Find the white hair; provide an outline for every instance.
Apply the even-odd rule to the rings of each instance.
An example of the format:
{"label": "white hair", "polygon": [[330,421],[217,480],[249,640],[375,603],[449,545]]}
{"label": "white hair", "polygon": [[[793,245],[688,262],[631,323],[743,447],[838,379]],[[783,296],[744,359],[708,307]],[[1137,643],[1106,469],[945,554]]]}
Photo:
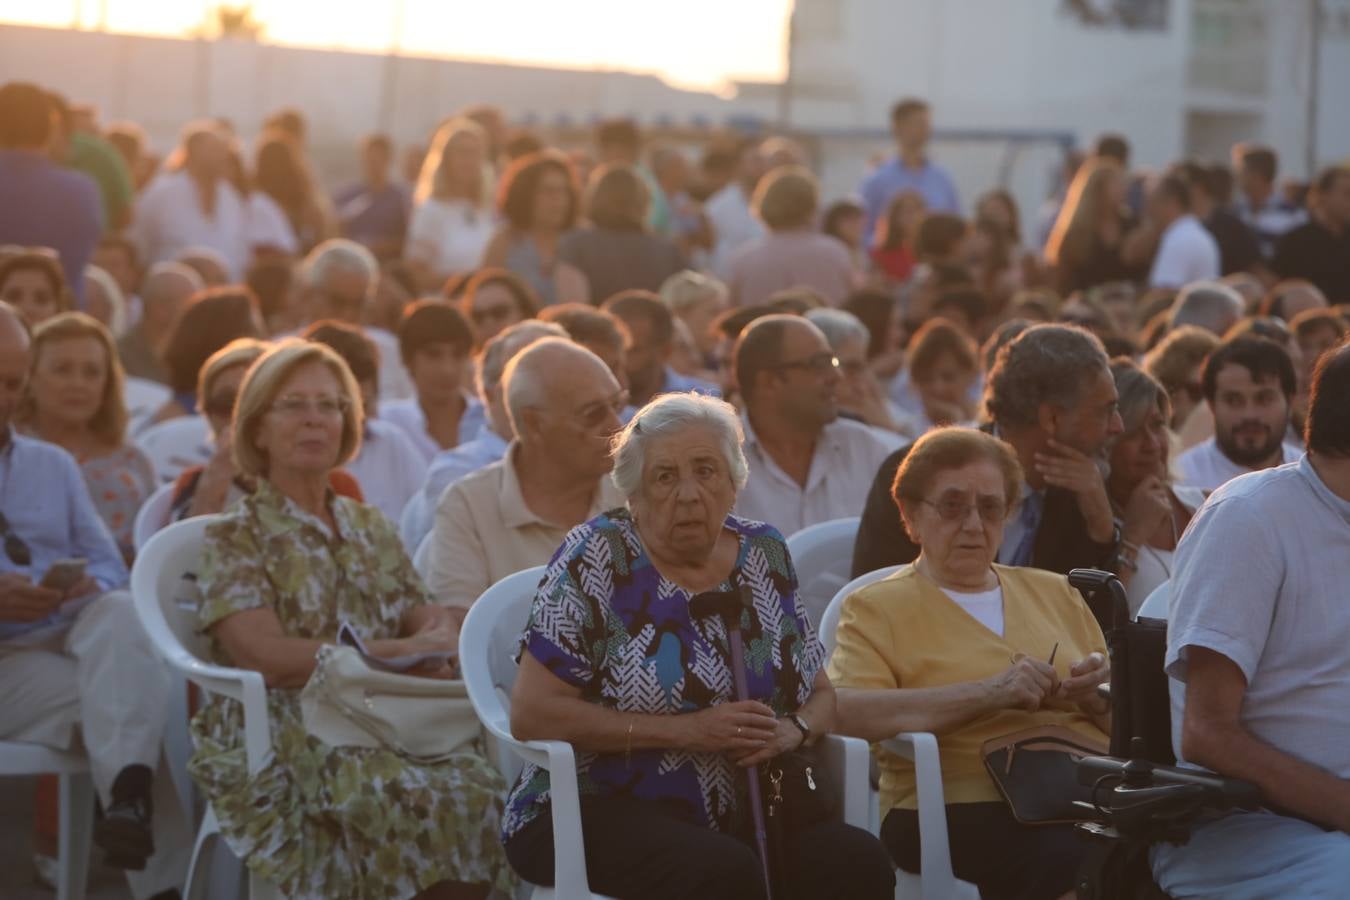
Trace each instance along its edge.
{"label": "white hair", "polygon": [[556,378],[560,366],[594,364],[610,376],[610,370],[594,353],[564,337],[544,337],[531,344],[508,361],[502,376],[504,386],[507,411],[513,428],[519,436],[522,432],[522,417],[525,410],[549,405],[549,383]]}
{"label": "white hair", "polygon": [[681,315],[690,309],[711,299],[725,300],[729,294],[726,284],[714,277],[694,270],[684,270],[668,277],[660,286],[659,295],[675,315]]}
{"label": "white hair", "polygon": [[1189,284],[1179,292],[1171,309],[1171,327],[1175,328],[1184,325],[1196,325],[1221,336],[1237,321],[1242,318],[1245,306],[1242,296],[1231,286],[1216,281],[1202,281]]}
{"label": "white hair", "polygon": [[804,317],[821,331],[825,337],[830,348],[837,353],[841,345],[850,340],[858,340],[867,345],[870,340],[870,334],[863,322],[852,313],[842,309],[826,308],[815,308],[807,311]]}
{"label": "white hair", "polygon": [[301,265],[301,283],[308,287],[320,286],[333,272],[354,272],[365,276],[369,282],[369,289],[373,292],[379,272],[379,266],[373,254],[365,247],[357,242],[341,238],[335,238],[324,241],[312,249]]}
{"label": "white hair", "polygon": [[717,435],[735,489],[740,492],[748,478],[748,465],[743,452],[743,430],[735,409],[726,401],[690,392],[664,394],[647,403],[613,439],[611,451],[614,463],[611,478],[616,487],[625,498],[635,497],[640,490],[647,442],[651,439],[668,435],[692,426],[702,426],[712,429]]}

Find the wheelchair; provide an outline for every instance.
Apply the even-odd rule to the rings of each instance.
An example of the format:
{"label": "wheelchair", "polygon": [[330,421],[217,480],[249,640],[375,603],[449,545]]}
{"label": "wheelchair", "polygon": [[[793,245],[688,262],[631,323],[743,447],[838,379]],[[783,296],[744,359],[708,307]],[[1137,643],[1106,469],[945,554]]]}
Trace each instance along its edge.
{"label": "wheelchair", "polygon": [[1113,573],[1091,569],[1075,569],[1069,573],[1070,583],[1084,593],[1093,609],[1109,609],[1111,626],[1107,635],[1111,666],[1110,683],[1101,690],[1109,696],[1112,712],[1109,757],[1083,757],[1077,764],[1078,782],[1091,789],[1091,803],[1079,801],[1085,817],[1077,827],[1092,846],[1079,872],[1077,888],[1079,900],[1166,900],[1167,895],[1156,886],[1149,865],[1149,848],[1158,842],[1185,844],[1193,827],[1239,809],[1252,809],[1261,806],[1260,790],[1248,783],[1176,766],[1172,745],[1168,678],[1164,670],[1167,621],[1147,618],[1131,621],[1125,588]]}

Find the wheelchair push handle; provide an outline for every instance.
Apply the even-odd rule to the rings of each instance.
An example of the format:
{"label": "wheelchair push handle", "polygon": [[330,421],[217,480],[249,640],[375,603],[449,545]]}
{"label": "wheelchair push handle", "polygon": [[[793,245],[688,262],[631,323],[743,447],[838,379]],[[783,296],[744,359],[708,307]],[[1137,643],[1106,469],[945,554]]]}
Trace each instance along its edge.
{"label": "wheelchair push handle", "polygon": [[[1126,590],[1123,584],[1115,574],[1104,570],[1089,568],[1074,568],[1067,575],[1070,585],[1092,598],[1104,592],[1109,596],[1110,623],[1113,629],[1121,627],[1129,621],[1129,605]],[[1099,621],[1105,622],[1099,613]]]}

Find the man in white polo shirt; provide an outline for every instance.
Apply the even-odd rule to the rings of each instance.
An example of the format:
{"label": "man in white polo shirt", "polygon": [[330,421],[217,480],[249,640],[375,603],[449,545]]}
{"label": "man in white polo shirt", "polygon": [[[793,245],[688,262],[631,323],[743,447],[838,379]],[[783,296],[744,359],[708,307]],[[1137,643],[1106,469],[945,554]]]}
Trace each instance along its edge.
{"label": "man in white polo shirt", "polygon": [[738,496],[735,514],[775,526],[785,536],[822,521],[857,515],[862,508],[875,473],[888,454],[898,446],[900,440],[862,423],[839,418],[837,390],[840,382],[838,363],[822,331],[803,317],[773,314],[756,320],[741,333],[735,352],[736,379],[744,402],[745,451],[749,467],[749,480]]}
{"label": "man in white polo shirt", "polygon": [[1223,341],[1207,359],[1202,376],[1202,390],[1214,420],[1214,436],[1183,452],[1176,462],[1184,485],[1211,492],[1238,475],[1295,461],[1301,451],[1285,442],[1297,381],[1294,367],[1286,350],[1267,338],[1246,334]]}
{"label": "man in white polo shirt", "polygon": [[1236,812],[1196,828],[1185,846],[1158,844],[1151,852],[1152,869],[1160,887],[1170,896],[1252,900],[1277,897],[1344,898],[1350,879],[1350,674],[1350,604],[1346,603],[1346,561],[1350,559],[1350,403],[1350,344],[1343,343],[1319,360],[1305,432],[1308,453],[1296,462],[1236,478],[1217,491],[1195,516],[1178,546],[1171,598],[1166,664],[1172,687],[1173,742],[1183,763],[1254,783],[1263,791],[1265,809]]}
{"label": "man in white polo shirt", "polygon": [[1221,258],[1218,243],[1190,209],[1190,194],[1186,182],[1176,175],[1166,175],[1157,182],[1148,198],[1148,216],[1161,230],[1159,246],[1154,258],[1149,278],[1149,286],[1155,288],[1180,288],[1194,281],[1218,279],[1221,273]]}

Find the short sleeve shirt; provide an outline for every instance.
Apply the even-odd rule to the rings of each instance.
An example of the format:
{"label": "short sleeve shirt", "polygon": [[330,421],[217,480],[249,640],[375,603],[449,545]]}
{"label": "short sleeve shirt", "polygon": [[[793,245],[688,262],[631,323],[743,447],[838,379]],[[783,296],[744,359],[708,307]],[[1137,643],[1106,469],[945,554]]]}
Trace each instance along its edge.
{"label": "short sleeve shirt", "polygon": [[1350,502],[1330,491],[1305,455],[1299,461],[1235,478],[1216,491],[1193,518],[1177,549],[1171,592],[1166,670],[1171,678],[1173,740],[1179,752],[1188,656],[1193,647],[1202,647],[1227,657],[1240,669],[1248,682],[1239,722],[1258,739],[1340,777],[1350,778],[1350,633],[1350,604],[1346,603],[1346,575],[1350,552]]}
{"label": "short sleeve shirt", "polygon": [[[661,576],[645,551],[629,513],[616,509],[573,529],[555,555],[538,590],[520,646],[564,682],[581,689],[583,699],[623,712],[671,715],[692,712],[734,699],[727,632],[720,619],[696,621],[690,616],[690,593]],[[733,581],[750,588],[755,601],[741,618],[749,694],[783,716],[807,701],[817,674],[824,666],[825,654],[798,600],[796,576],[782,536],[770,526],[730,516],[724,526],[739,537],[740,549],[733,576],[720,588],[731,589]],[[738,771],[723,754],[654,749],[622,754],[577,753],[578,784],[583,795],[626,795],[665,803],[687,821],[722,831],[732,826]],[[506,839],[549,807],[548,772],[527,764],[509,797],[503,829]]]}

